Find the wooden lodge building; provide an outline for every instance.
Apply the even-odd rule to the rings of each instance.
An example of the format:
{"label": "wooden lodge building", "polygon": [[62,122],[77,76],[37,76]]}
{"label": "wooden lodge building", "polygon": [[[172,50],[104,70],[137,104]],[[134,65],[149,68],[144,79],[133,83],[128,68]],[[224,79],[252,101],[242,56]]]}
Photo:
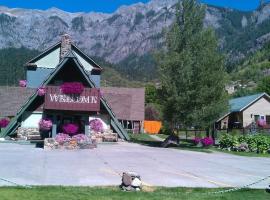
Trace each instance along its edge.
{"label": "wooden lodge building", "polygon": [[[138,133],[143,129],[145,96],[144,88],[101,88],[100,84],[102,68],[72,43],[69,35],[63,35],[61,41],[31,60],[26,65],[26,75],[27,87],[0,87],[0,118],[9,117],[11,120],[8,126],[2,130],[0,137],[11,136],[16,134],[19,129],[33,130],[38,130],[40,120],[46,118],[52,119],[53,124],[51,132],[53,138],[57,133],[61,132],[61,126],[65,123],[80,123],[80,131],[89,135],[89,118],[99,118],[114,132],[121,138],[125,140],[129,139],[127,132],[128,129],[134,133]],[[84,87],[83,92],[78,96],[66,95],[59,89],[62,83],[78,82],[82,83]],[[44,96],[38,95],[38,88],[45,88],[46,92]]]}

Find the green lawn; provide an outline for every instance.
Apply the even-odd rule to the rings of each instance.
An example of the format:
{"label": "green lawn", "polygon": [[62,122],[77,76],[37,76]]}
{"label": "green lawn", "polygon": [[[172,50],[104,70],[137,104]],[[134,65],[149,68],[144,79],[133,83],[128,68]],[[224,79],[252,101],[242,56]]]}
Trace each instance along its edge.
{"label": "green lawn", "polygon": [[270,194],[263,190],[247,190],[249,189],[239,191],[221,194],[208,194],[209,192],[218,191],[221,189],[203,189],[181,188],[147,188],[142,192],[126,192],[120,191],[120,189],[116,187],[48,187],[35,187],[31,189],[27,189],[15,187],[0,187],[0,199],[3,200],[106,200],[134,200],[132,199],[141,200],[145,199],[150,200],[195,200],[233,200],[231,199],[240,200],[266,200],[270,198]]}
{"label": "green lawn", "polygon": [[[180,139],[180,144],[181,145],[172,147],[173,148],[181,150],[194,151],[207,153],[220,152],[236,155],[240,156],[257,157],[270,157],[270,154],[259,154],[252,152],[239,152],[223,150],[219,149],[216,147],[212,147],[206,148],[202,147],[198,147],[193,144],[191,140]],[[161,146],[161,142],[154,139],[147,134],[130,134],[131,140],[131,142],[138,143],[144,145],[155,147],[159,147]],[[169,136],[165,135],[159,134],[157,136],[163,139],[165,139]]]}

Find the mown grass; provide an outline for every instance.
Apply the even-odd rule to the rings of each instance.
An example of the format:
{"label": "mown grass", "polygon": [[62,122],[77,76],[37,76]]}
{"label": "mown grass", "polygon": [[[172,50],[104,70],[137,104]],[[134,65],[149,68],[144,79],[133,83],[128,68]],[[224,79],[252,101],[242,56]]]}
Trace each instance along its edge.
{"label": "mown grass", "polygon": [[[210,148],[199,147],[195,146],[191,140],[180,139],[180,143],[179,146],[173,146],[169,148],[172,148],[182,150],[193,151],[207,153],[219,152],[226,153],[234,155],[250,157],[270,157],[270,154],[258,154],[254,152],[240,152],[223,150],[216,147],[208,147]],[[155,147],[161,147],[161,143],[163,142],[157,141],[147,134],[130,134],[131,140],[131,142],[138,143],[144,145]],[[169,136],[165,135],[159,134],[157,136],[163,139],[165,139]]]}
{"label": "mown grass", "polygon": [[29,189],[14,187],[0,187],[0,200],[46,200],[50,199],[59,200],[128,200],[145,200],[143,199],[152,200],[197,200],[233,200],[231,199],[240,200],[265,200],[270,198],[270,194],[263,190],[257,190],[247,189],[234,192],[227,193],[221,194],[208,194],[211,192],[218,191],[221,189],[212,189],[190,188],[145,188],[145,190],[141,192],[126,192],[120,191],[119,187],[53,187],[36,187]]}

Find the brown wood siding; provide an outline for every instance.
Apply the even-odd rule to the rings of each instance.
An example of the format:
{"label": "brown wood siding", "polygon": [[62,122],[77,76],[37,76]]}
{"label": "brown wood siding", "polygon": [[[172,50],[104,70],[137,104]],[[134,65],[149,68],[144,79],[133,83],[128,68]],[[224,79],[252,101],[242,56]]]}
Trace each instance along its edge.
{"label": "brown wood siding", "polygon": [[44,108],[46,109],[53,110],[60,110],[79,111],[100,111],[100,94],[99,89],[93,88],[85,88],[83,92],[79,95],[75,97],[81,98],[86,97],[91,99],[91,97],[97,97],[97,103],[93,103],[89,102],[88,103],[84,102],[79,103],[73,102],[62,102],[58,99],[57,101],[52,101],[51,98],[51,94],[52,96],[56,95],[59,99],[61,97],[57,95],[61,95],[63,96],[72,98],[72,96],[66,95],[61,93],[60,91],[60,87],[54,86],[48,86],[46,91]]}

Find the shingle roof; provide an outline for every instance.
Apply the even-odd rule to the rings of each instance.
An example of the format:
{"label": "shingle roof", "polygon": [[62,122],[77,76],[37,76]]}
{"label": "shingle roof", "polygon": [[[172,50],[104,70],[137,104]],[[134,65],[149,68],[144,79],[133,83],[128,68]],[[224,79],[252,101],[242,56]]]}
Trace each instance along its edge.
{"label": "shingle roof", "polygon": [[110,105],[115,114],[117,118],[123,120],[144,121],[145,105],[145,89],[143,88],[121,88],[111,87],[107,87],[105,88],[101,88],[101,93],[102,91],[103,95]]}
{"label": "shingle roof", "polygon": [[[115,114],[118,119],[129,120],[133,120],[144,121],[144,97],[145,93],[144,88],[119,88],[109,87],[107,88],[101,88],[105,98]],[[16,114],[22,106],[28,99],[36,90],[36,89],[16,87],[0,87],[0,117],[15,116]]]}
{"label": "shingle roof", "polygon": [[251,96],[246,96],[238,98],[232,99],[229,101],[230,108],[230,112],[239,112],[241,111],[258,99],[265,95],[268,95],[265,93],[258,93],[260,94],[249,95]]}
{"label": "shingle roof", "polygon": [[0,117],[15,116],[21,107],[35,91],[36,89],[25,88],[19,87],[11,87],[1,86],[0,89]]}

